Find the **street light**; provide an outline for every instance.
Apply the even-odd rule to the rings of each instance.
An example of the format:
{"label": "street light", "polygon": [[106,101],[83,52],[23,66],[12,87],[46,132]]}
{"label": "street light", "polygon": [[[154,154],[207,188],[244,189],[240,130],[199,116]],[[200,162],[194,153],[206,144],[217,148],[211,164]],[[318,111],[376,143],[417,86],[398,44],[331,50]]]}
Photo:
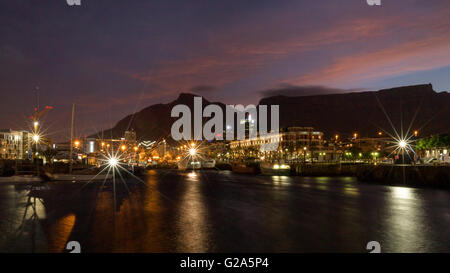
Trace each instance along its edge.
{"label": "street light", "polygon": [[108,163],[110,167],[114,167],[118,164],[118,160],[114,157],[112,157],[108,159]]}
{"label": "street light", "polygon": [[38,134],[34,134],[32,137],[33,141],[36,143],[38,143],[40,139],[40,136]]}
{"label": "street light", "polygon": [[36,163],[36,170],[38,177],[40,172],[39,167],[39,163],[37,159],[38,153],[39,155],[38,150],[39,148],[38,143],[40,139],[40,137],[36,132],[32,137],[33,141],[35,142],[36,152],[34,153],[34,157],[33,157]]}
{"label": "street light", "polygon": [[121,148],[122,151],[125,151],[127,147],[125,146],[127,145],[122,145]]}
{"label": "street light", "polygon": [[191,156],[195,156],[196,154],[196,149],[195,148],[191,148],[190,150],[189,148],[189,153]]}
{"label": "street light", "polygon": [[304,150],[303,153],[304,160],[303,160],[305,165],[306,161],[306,153],[307,147],[306,146],[302,149]]}

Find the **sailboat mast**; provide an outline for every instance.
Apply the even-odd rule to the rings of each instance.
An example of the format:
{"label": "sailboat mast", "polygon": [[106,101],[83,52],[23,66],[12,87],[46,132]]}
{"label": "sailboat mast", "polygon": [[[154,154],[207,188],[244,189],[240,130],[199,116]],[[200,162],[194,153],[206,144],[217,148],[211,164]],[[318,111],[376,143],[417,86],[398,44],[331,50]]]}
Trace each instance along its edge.
{"label": "sailboat mast", "polygon": [[72,115],[71,122],[70,139],[70,166],[69,173],[72,174],[73,157],[72,152],[73,154],[73,135],[74,119],[74,115],[75,105],[73,102],[72,107]]}

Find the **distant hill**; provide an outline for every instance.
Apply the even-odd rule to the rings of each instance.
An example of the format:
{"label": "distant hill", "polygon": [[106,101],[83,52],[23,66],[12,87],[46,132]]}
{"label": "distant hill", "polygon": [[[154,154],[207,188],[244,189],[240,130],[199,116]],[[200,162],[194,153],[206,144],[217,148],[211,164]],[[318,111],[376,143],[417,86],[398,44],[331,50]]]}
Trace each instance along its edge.
{"label": "distant hill", "polygon": [[[193,109],[194,101],[194,97],[199,95],[181,93],[175,101],[167,104],[157,104],[147,107],[133,115],[129,115],[121,120],[112,128],[103,132],[104,136],[107,138],[111,137],[116,138],[123,137],[125,130],[132,129],[136,131],[137,138],[141,140],[157,140],[170,137],[171,125],[179,118],[171,118],[171,109],[176,105],[181,104],[187,105],[191,109]],[[202,105],[205,107],[212,103],[203,98],[202,99]],[[219,105],[223,109],[225,109],[225,105],[219,102],[214,102],[213,104]],[[93,136],[94,137],[101,134],[99,133]]]}
{"label": "distant hill", "polygon": [[[383,111],[383,107],[397,130],[401,129],[402,121],[405,132],[417,111],[416,117],[411,129],[420,131],[420,135],[426,135],[436,133],[450,133],[450,94],[446,92],[437,93],[433,89],[431,84],[423,85],[407,86],[377,91],[358,92],[352,93],[294,97],[277,96],[260,99],[260,105],[280,105],[280,127],[297,126],[310,126],[324,132],[327,137],[331,137],[335,134],[350,135],[356,132],[362,137],[375,135],[381,128],[392,133],[392,128]],[[122,119],[112,128],[104,132],[104,136],[122,137],[125,130],[131,128],[135,130],[139,139],[150,139],[154,140],[168,137],[173,123],[176,119],[170,117],[171,109],[178,104],[186,104],[193,110],[193,102],[194,94],[181,93],[175,101],[167,104],[155,104]],[[203,98],[203,107],[211,103]],[[221,103],[214,103],[219,105],[224,109],[225,105]]]}

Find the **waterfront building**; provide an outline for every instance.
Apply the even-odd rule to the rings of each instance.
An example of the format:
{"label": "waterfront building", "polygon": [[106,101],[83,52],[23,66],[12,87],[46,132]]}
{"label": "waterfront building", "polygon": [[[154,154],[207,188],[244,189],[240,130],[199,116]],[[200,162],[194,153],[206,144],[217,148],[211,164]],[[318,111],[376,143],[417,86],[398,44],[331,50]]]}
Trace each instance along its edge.
{"label": "waterfront building", "polygon": [[132,129],[130,130],[125,131],[124,136],[125,141],[129,143],[136,143],[137,138],[136,136],[136,132]]}
{"label": "waterfront building", "polygon": [[83,152],[86,154],[90,154],[95,153],[99,151],[99,147],[101,147],[101,142],[94,138],[85,138],[83,142]]}
{"label": "waterfront building", "polygon": [[2,129],[0,132],[0,159],[26,159],[29,157],[31,146],[30,147],[31,139],[31,135],[26,131],[17,131],[9,129]]}
{"label": "waterfront building", "polygon": [[[317,160],[321,157],[326,158],[324,147],[324,134],[320,131],[315,131],[313,127],[289,127],[285,129],[280,129],[279,134],[273,134],[242,140],[230,141],[230,148],[234,158],[253,157],[258,157],[265,160],[278,159],[297,160],[301,159],[306,160],[306,159],[311,160],[315,159]],[[269,151],[264,149],[265,146],[278,143],[276,150]]]}
{"label": "waterfront building", "polygon": [[366,152],[383,151],[389,146],[393,146],[392,140],[390,138],[374,137],[368,137],[366,138],[358,138],[353,140],[353,146],[359,148],[362,152]]}

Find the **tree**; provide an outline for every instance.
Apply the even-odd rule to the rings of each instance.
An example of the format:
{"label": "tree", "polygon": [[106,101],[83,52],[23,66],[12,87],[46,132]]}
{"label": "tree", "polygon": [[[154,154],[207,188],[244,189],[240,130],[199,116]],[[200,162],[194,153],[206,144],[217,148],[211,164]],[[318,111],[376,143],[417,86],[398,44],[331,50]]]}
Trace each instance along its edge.
{"label": "tree", "polygon": [[52,163],[53,162],[53,158],[56,157],[57,153],[58,153],[56,149],[48,149],[44,151],[43,150],[42,154],[48,162]]}
{"label": "tree", "polygon": [[417,150],[423,150],[436,148],[449,147],[450,145],[450,134],[442,134],[440,135],[436,135],[418,140],[415,146]]}

